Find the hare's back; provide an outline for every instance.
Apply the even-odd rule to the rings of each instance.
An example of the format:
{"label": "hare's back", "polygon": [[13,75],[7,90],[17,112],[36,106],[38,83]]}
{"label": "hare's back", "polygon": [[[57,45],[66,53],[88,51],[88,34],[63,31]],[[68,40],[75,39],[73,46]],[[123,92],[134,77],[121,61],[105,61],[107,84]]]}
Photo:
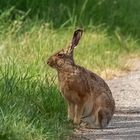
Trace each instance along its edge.
{"label": "hare's back", "polygon": [[99,86],[103,88],[110,93],[111,93],[111,91],[108,85],[107,84],[101,77],[94,73],[88,70],[87,70],[90,76],[91,80],[94,80]]}

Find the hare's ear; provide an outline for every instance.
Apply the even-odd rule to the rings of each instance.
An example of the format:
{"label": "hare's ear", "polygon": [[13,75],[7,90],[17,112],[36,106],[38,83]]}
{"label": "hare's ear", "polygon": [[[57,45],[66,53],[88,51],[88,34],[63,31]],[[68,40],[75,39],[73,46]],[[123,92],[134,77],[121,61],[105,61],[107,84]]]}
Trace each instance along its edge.
{"label": "hare's ear", "polygon": [[69,50],[70,52],[74,50],[73,49],[77,46],[82,35],[83,31],[82,29],[78,29],[74,32],[73,37],[71,43],[69,47]]}

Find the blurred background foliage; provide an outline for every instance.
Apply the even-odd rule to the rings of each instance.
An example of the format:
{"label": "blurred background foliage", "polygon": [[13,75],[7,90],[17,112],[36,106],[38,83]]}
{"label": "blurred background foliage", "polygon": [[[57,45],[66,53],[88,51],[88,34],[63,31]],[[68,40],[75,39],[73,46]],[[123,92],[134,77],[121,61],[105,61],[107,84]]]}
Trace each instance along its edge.
{"label": "blurred background foliage", "polygon": [[9,14],[8,20],[10,19],[12,20],[18,17],[24,15],[24,18],[21,20],[29,19],[38,20],[38,19],[43,22],[47,22],[47,23],[55,28],[73,26],[82,26],[80,27],[98,25],[103,26],[108,28],[108,31],[113,31],[119,28],[121,32],[126,34],[130,34],[136,37],[140,37],[140,27],[139,29],[140,21],[140,1],[138,0],[66,0],[68,1],[62,0],[10,0],[1,0],[0,3],[0,14],[1,14],[6,10],[10,9]]}

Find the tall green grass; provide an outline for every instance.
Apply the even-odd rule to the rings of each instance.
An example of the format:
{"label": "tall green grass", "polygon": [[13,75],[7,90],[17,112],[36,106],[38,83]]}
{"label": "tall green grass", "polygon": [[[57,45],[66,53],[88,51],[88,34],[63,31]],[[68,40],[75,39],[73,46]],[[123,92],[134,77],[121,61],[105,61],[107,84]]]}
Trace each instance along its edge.
{"label": "tall green grass", "polygon": [[57,139],[62,138],[69,133],[68,127],[69,125],[66,119],[66,107],[63,100],[59,93],[57,88],[54,84],[54,79],[50,79],[52,80],[48,82],[47,75],[44,78],[30,73],[31,68],[28,67],[26,71],[23,71],[22,67],[20,68],[17,63],[12,62],[9,60],[6,64],[0,67],[0,139],[5,140],[34,140]]}
{"label": "tall green grass", "polygon": [[76,26],[80,26],[84,27],[96,25],[101,25],[108,28],[110,30],[108,31],[113,31],[117,28],[120,28],[123,33],[127,34],[131,34],[134,36],[140,37],[140,30],[139,26],[140,20],[140,11],[139,9],[140,5],[140,1],[136,0],[75,0],[66,0],[68,1],[62,0],[29,0],[1,0],[0,3],[0,13],[6,12],[5,11],[5,9],[9,9],[13,6],[13,9],[11,13],[10,19],[15,19],[20,16],[21,16],[25,13],[29,13],[25,16],[30,18],[28,19],[32,19],[36,20],[37,19],[42,20],[48,22],[52,26],[57,28],[61,27]]}

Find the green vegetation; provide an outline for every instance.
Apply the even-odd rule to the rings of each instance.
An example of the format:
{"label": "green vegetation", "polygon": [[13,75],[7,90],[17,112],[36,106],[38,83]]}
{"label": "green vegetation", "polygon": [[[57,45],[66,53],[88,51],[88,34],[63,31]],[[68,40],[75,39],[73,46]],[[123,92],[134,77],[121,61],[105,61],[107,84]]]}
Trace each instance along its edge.
{"label": "green vegetation", "polygon": [[58,137],[63,137],[64,133],[68,133],[68,128],[69,127],[64,124],[67,124],[65,114],[66,107],[65,107],[62,99],[58,93],[57,89],[46,81],[42,81],[38,76],[34,77],[33,77],[26,72],[21,74],[15,71],[17,68],[12,66],[10,69],[10,67],[6,66],[4,70],[1,70],[2,74],[0,84],[1,88],[0,89],[0,104],[1,102],[0,109],[0,139],[3,140],[42,140],[48,138],[54,139]]}
{"label": "green vegetation", "polygon": [[87,28],[87,26],[97,25],[101,25],[108,28],[111,32],[118,27],[120,28],[122,33],[127,34],[133,34],[133,36],[140,37],[140,30],[139,26],[140,20],[140,11],[139,9],[140,5],[140,1],[136,0],[77,0],[75,1],[67,0],[68,1],[62,0],[12,0],[1,0],[0,3],[0,11],[2,14],[5,9],[10,9],[12,6],[13,8],[11,15],[13,16],[7,17],[11,19],[16,19],[17,17],[22,15],[26,12],[26,18],[27,16],[31,19],[44,21],[48,23],[52,26],[56,28],[72,26],[83,26]]}
{"label": "green vegetation", "polygon": [[139,26],[140,20],[139,1],[122,0],[91,0],[73,1],[67,1],[35,0],[11,0],[2,0],[0,3],[0,60],[1,65],[0,66],[0,139],[5,140],[28,140],[63,139],[62,137],[70,133],[73,126],[67,121],[66,105],[57,87],[56,72],[46,65],[46,59],[54,52],[65,46],[69,43],[74,29],[78,26],[85,28],[84,36],[75,50],[75,57],[76,63],[88,68],[106,78],[110,78],[114,74],[128,68],[126,64],[127,60],[138,55],[140,50],[138,37],[140,37],[140,30]]}

